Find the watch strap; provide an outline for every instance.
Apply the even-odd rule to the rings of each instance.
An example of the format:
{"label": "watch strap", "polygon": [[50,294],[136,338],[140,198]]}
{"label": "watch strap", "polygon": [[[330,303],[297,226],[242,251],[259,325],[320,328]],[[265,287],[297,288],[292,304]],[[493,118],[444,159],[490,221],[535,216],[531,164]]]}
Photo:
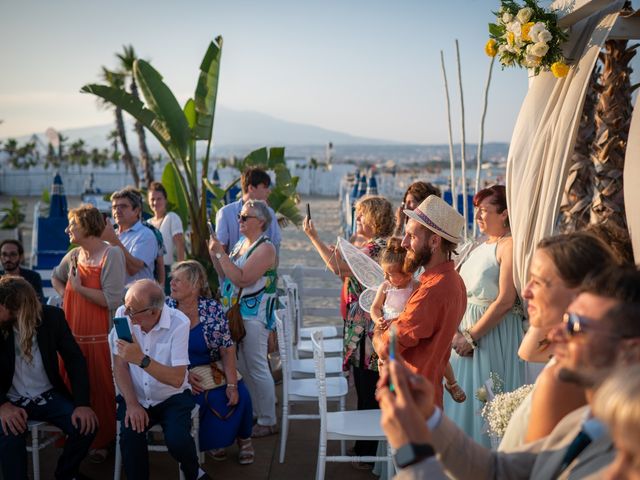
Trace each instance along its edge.
{"label": "watch strap", "polygon": [[410,443],[402,446],[394,453],[394,461],[399,468],[404,468],[419,462],[435,455],[435,451],[431,445],[427,444],[416,444]]}
{"label": "watch strap", "polygon": [[148,367],[151,362],[151,358],[147,355],[145,355],[141,361],[139,365],[140,368],[144,369]]}

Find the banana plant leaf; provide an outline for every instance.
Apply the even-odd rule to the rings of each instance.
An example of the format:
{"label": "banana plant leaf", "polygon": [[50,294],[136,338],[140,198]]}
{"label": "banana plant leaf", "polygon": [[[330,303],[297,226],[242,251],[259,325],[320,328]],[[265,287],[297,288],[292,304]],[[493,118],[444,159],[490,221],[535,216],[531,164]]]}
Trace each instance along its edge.
{"label": "banana plant leaf", "polygon": [[220,63],[223,41],[221,36],[217,36],[214,42],[211,42],[200,66],[200,72],[194,96],[196,119],[195,125],[192,129],[197,140],[210,140],[212,135],[218,88],[219,79]]}
{"label": "banana plant leaf", "polygon": [[185,231],[187,230],[189,223],[189,213],[186,194],[178,178],[178,173],[173,163],[168,162],[163,170],[162,179],[162,183],[167,193],[167,198],[169,203],[174,206],[174,210],[181,219]]}

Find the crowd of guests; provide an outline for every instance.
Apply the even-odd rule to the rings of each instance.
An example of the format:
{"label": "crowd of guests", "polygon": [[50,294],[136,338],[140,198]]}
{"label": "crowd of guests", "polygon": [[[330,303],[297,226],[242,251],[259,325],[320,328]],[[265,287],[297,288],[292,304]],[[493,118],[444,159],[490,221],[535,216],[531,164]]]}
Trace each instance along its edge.
{"label": "crowd of guests", "polygon": [[[366,256],[380,264],[385,277],[369,310],[359,300],[365,289],[337,248],[322,241],[312,220],[305,217],[302,228],[329,269],[343,280],[340,308],[344,324],[344,370],[353,376],[358,409],[382,409],[382,425],[396,454],[399,478],[596,478],[606,469],[610,478],[632,478],[630,472],[640,476],[640,397],[640,274],[632,264],[629,244],[603,226],[543,239],[533,253],[527,285],[518,293],[513,280],[513,247],[504,185],[496,185],[475,193],[474,204],[481,239],[471,248],[462,248],[464,218],[444,201],[436,187],[420,181],[410,185],[397,211],[384,196],[365,196],[355,205],[355,231],[350,241]],[[204,267],[196,260],[185,260],[184,228],[178,216],[167,210],[167,194],[160,182],[150,185],[147,200],[154,215],[147,223],[142,219],[143,197],[137,190],[128,187],[111,195],[113,222],[86,204],[70,211],[67,231],[73,246],[52,273],[52,284],[62,299],[62,310],[44,304],[38,275],[20,266],[24,252],[18,241],[0,243],[0,257],[5,273],[0,280],[0,422],[0,461],[4,478],[26,478],[26,420],[39,419],[53,423],[68,435],[55,478],[81,478],[78,465],[88,455],[93,462],[103,462],[116,436],[117,419],[124,470],[129,478],[148,478],[147,429],[160,423],[167,447],[187,479],[209,478],[200,468],[190,430],[193,407],[200,406],[200,448],[217,460],[225,460],[229,446],[237,442],[239,464],[252,464],[255,456],[252,439],[277,433],[275,389],[266,354],[274,323],[280,231],[273,210],[266,204],[271,182],[266,171],[253,167],[242,173],[242,198],[218,211],[208,250],[220,283],[220,292],[211,292]],[[525,361],[544,365],[530,393],[514,412],[498,449],[494,451],[475,393],[491,376],[499,377],[507,393],[525,384]],[[242,338],[233,338],[228,319],[232,309],[239,309],[244,322]],[[377,455],[377,442],[357,441],[352,452],[356,457]],[[125,321],[131,338],[123,338],[112,319]],[[356,463],[357,468],[371,468],[370,464]]]}

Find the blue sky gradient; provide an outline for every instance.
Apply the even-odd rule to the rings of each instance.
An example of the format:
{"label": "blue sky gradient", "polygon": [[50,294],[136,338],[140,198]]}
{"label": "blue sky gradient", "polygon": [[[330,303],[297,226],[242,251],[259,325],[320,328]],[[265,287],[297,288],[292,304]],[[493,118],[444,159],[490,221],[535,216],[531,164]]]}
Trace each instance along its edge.
{"label": "blue sky gradient", "polygon": [[[129,43],[161,73],[182,104],[194,91],[198,66],[210,40],[219,34],[224,37],[219,103],[231,109],[259,111],[285,120],[310,124],[355,135],[411,143],[447,143],[446,115],[439,51],[444,50],[454,113],[454,139],[459,142],[460,122],[454,39],[460,41],[468,142],[477,142],[483,89],[489,62],[483,51],[488,25],[499,2],[486,0],[406,0],[394,2],[373,0],[277,1],[129,1],[61,0],[54,2],[27,0],[3,0],[0,22],[0,42],[3,60],[0,86],[0,138],[43,131],[50,126],[58,129],[111,123],[112,113],[99,109],[93,96],[78,93],[82,85],[99,80],[100,66],[116,67],[115,53]],[[495,65],[486,126],[486,141],[508,141],[527,86],[525,70],[503,70]]]}

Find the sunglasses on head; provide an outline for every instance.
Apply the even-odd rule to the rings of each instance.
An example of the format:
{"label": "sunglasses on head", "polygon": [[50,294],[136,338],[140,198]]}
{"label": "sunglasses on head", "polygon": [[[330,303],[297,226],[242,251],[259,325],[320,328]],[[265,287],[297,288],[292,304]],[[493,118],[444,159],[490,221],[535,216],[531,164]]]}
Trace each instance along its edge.
{"label": "sunglasses on head", "polygon": [[571,337],[590,332],[600,335],[614,338],[618,338],[621,336],[606,330],[600,327],[595,326],[595,321],[589,318],[577,314],[573,312],[566,312],[563,317],[563,322],[566,328],[567,334]]}
{"label": "sunglasses on head", "polygon": [[258,218],[258,217],[250,215],[244,214],[238,214],[237,217],[238,221],[245,222],[249,219],[252,218]]}

